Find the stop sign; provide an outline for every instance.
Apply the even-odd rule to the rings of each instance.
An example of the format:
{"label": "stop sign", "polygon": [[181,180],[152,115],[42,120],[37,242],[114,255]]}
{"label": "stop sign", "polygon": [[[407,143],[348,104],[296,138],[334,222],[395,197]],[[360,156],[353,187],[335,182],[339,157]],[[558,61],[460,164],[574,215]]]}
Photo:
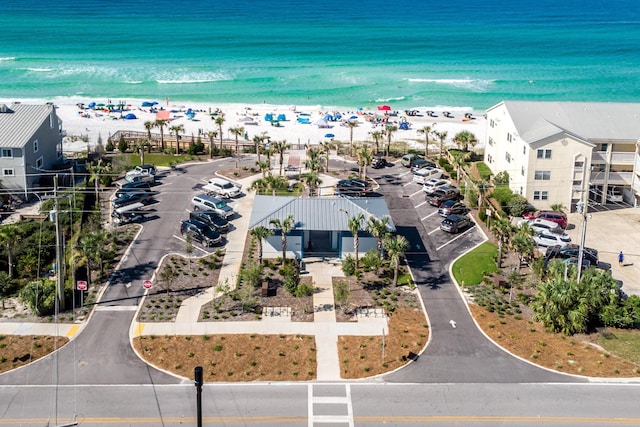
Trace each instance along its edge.
{"label": "stop sign", "polygon": [[146,289],[151,289],[153,285],[151,280],[145,280],[143,283],[143,287]]}
{"label": "stop sign", "polygon": [[83,291],[87,290],[87,282],[85,281],[80,280],[78,281],[77,282],[77,290]]}

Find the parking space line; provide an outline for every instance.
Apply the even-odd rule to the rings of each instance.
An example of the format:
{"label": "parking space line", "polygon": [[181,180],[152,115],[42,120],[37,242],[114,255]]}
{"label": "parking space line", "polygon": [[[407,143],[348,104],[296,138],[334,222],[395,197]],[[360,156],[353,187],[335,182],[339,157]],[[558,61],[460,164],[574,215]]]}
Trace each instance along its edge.
{"label": "parking space line", "polygon": [[421,222],[434,215],[439,214],[437,213],[439,212],[435,211],[430,214],[422,218],[421,217]]}
{"label": "parking space line", "polygon": [[402,186],[404,187],[414,184],[412,180],[411,182],[406,183]]}
{"label": "parking space line", "polygon": [[416,209],[426,204],[428,202],[424,201],[423,202],[418,204],[418,205],[415,206]]}
{"label": "parking space line", "polygon": [[409,197],[412,197],[423,192],[421,189],[411,194]]}
{"label": "parking space line", "polygon": [[438,228],[435,229],[428,233],[428,235],[430,235],[440,230],[439,226]]}
{"label": "parking space line", "polygon": [[469,229],[464,232],[460,234],[454,238],[448,241],[439,247],[436,248],[436,251],[438,251],[444,247],[462,237],[472,230],[476,229],[474,227],[470,227]]}
{"label": "parking space line", "polygon": [[[192,244],[193,249],[197,249],[208,255],[210,254],[210,252],[194,244]],[[181,237],[174,234],[173,237],[177,239],[186,244],[187,243],[186,240]]]}
{"label": "parking space line", "polygon": [[407,172],[399,174],[400,177],[402,177],[411,173],[412,173],[411,170],[408,170]]}

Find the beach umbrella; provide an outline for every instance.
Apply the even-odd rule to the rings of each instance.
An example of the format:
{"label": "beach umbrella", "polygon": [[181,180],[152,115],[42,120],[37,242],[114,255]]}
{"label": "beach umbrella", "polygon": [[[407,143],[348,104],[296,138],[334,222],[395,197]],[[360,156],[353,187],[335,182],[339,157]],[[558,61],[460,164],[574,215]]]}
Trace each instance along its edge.
{"label": "beach umbrella", "polygon": [[324,119],[317,119],[313,124],[318,126],[321,127],[328,127],[329,125],[329,123]]}
{"label": "beach umbrella", "polygon": [[238,120],[241,122],[253,122],[253,118],[245,116]]}
{"label": "beach umbrella", "polygon": [[352,116],[348,119],[351,121],[358,120],[358,117],[354,115],[355,116]]}
{"label": "beach umbrella", "polygon": [[108,104],[107,103],[106,108],[112,108],[116,105],[112,104]]}
{"label": "beach umbrella", "polygon": [[388,105],[380,105],[376,108],[380,111],[390,111],[391,109],[392,108]]}
{"label": "beach umbrella", "polygon": [[127,120],[131,120],[136,119],[138,118],[132,113],[130,113],[125,116],[126,121]]}
{"label": "beach umbrella", "polygon": [[325,138],[334,138],[335,136],[335,135],[331,133],[327,133],[326,135],[325,133]]}
{"label": "beach umbrella", "polygon": [[100,104],[97,104],[94,106],[99,107],[103,107],[106,105],[102,103],[98,103]]}

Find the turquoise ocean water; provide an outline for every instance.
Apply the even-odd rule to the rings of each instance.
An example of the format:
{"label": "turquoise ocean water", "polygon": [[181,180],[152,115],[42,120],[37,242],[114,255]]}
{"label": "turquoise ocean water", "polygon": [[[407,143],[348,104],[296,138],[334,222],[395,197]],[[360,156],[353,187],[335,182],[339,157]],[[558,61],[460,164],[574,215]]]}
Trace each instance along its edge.
{"label": "turquoise ocean water", "polygon": [[330,0],[319,2],[280,0],[190,1],[147,0],[76,2],[64,0],[2,0],[0,8],[0,100],[34,98],[62,102],[66,99],[136,99],[233,103],[263,103],[291,105],[366,106],[388,103],[394,108],[463,107],[482,110],[504,99],[640,102],[640,3],[636,0],[547,0],[419,1],[415,2]]}

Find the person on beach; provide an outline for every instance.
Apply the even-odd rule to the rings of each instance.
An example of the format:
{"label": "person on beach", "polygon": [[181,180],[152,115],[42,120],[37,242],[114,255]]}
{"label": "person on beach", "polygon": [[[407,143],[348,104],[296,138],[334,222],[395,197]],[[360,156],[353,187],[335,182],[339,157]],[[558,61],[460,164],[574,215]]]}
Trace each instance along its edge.
{"label": "person on beach", "polygon": [[624,266],[624,255],[622,251],[619,252],[618,258],[619,266]]}

